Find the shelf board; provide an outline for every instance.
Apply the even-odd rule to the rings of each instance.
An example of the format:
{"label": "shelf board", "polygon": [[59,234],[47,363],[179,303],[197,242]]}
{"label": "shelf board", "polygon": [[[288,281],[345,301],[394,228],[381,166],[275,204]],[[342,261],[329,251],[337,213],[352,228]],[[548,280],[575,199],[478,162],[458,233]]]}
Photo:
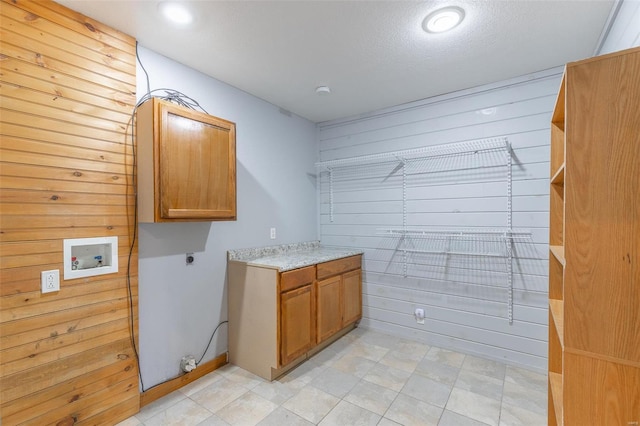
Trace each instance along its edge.
{"label": "shelf board", "polygon": [[558,261],[564,266],[565,266],[564,246],[554,245],[550,245],[549,247],[551,252]]}
{"label": "shelf board", "polygon": [[564,348],[563,330],[564,326],[564,302],[561,300],[553,299],[549,299],[549,305],[550,309],[556,329],[558,337],[560,341],[562,348]]}
{"label": "shelf board", "polygon": [[558,373],[549,372],[549,380],[552,396],[556,418],[557,425],[563,425],[563,398],[562,379],[562,375]]}
{"label": "shelf board", "polygon": [[565,163],[562,163],[562,164],[556,172],[551,179],[551,184],[558,184],[556,185],[564,184],[565,167]]}

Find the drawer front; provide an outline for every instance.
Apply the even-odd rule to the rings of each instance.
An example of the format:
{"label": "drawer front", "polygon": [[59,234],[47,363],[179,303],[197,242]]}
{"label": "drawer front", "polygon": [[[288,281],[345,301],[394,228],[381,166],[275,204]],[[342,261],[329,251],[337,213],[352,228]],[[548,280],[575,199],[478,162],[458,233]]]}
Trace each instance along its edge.
{"label": "drawer front", "polygon": [[301,268],[281,273],[280,282],[280,292],[284,292],[290,290],[300,287],[306,284],[312,283],[315,279],[316,273],[316,266],[308,266],[310,267]]}
{"label": "drawer front", "polygon": [[349,257],[332,261],[321,263],[317,265],[317,278],[322,279],[348,271],[356,269],[361,268],[361,255],[358,255]]}

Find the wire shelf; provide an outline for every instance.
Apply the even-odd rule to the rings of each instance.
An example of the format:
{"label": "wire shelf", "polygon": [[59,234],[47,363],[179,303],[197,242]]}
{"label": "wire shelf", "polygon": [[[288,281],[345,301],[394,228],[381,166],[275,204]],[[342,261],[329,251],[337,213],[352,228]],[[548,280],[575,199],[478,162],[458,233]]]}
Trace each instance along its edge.
{"label": "wire shelf", "polygon": [[509,144],[507,138],[489,138],[446,144],[435,145],[413,149],[360,156],[317,162],[316,167],[321,169],[330,170],[334,168],[360,165],[378,163],[416,160],[430,158],[447,156],[460,155],[467,153],[476,153],[493,150],[502,150],[509,149]]}

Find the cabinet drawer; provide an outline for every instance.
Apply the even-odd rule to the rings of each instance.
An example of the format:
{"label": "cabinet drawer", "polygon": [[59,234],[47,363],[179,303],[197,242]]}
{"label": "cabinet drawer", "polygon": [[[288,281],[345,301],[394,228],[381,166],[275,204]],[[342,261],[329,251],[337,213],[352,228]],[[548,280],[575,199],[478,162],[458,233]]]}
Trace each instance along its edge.
{"label": "cabinet drawer", "polygon": [[315,280],[316,270],[315,266],[306,267],[285,272],[282,273],[280,279],[280,291],[283,292],[299,287],[303,285],[311,283]]}
{"label": "cabinet drawer", "polygon": [[321,263],[317,265],[317,278],[321,279],[348,271],[356,269],[361,268],[361,255],[358,255],[349,257],[332,261]]}

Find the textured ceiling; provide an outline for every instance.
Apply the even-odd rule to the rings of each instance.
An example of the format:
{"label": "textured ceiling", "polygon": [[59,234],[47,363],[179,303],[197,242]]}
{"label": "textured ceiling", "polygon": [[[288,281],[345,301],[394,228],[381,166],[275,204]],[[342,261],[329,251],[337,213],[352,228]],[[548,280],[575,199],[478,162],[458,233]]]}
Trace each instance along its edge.
{"label": "textured ceiling", "polygon": [[[136,37],[141,45],[315,122],[347,117],[379,109],[546,69],[594,55],[615,0],[559,0],[403,1],[184,1],[197,18],[193,26],[182,28],[166,23],[158,11],[158,1],[129,1],[61,0],[60,3],[121,31]],[[467,14],[463,23],[450,32],[442,34],[428,34],[421,30],[421,22],[429,12],[447,5],[461,6]],[[315,87],[329,85],[332,93],[327,96],[316,95]]]}

